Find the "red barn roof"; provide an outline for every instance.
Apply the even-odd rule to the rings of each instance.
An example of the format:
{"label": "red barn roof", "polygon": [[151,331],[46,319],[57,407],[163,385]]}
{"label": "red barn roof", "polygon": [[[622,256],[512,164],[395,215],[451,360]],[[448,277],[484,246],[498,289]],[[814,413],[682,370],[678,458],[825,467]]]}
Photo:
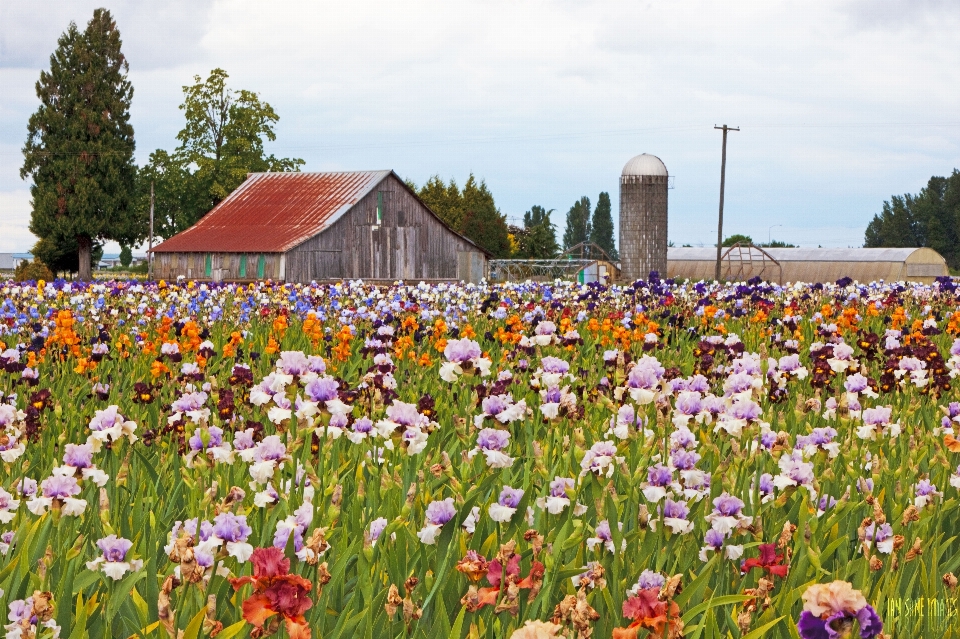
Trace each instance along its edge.
{"label": "red barn roof", "polygon": [[235,190],[193,226],[154,247],[154,252],[285,252],[319,233],[335,221],[387,177],[392,171],[373,171],[367,172],[311,173],[253,173]]}

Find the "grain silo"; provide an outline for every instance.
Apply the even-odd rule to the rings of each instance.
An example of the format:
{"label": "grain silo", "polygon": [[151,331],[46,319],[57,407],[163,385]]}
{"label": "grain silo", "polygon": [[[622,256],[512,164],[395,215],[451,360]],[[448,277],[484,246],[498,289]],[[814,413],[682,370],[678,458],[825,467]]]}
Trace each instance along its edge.
{"label": "grain silo", "polygon": [[668,173],[664,164],[657,156],[642,154],[631,159],[623,168],[620,189],[619,249],[621,260],[621,279],[626,282],[632,282],[638,279],[646,279],[651,271],[656,271],[664,277],[667,271],[667,247]]}

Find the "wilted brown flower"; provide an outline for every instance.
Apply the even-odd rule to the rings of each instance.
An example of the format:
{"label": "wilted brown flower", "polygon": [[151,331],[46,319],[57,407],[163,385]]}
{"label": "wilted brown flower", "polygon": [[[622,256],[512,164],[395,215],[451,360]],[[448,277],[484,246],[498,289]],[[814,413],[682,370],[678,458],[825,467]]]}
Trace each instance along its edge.
{"label": "wilted brown flower", "polygon": [[488,564],[486,558],[471,550],[456,564],[456,570],[464,574],[473,582],[478,582],[487,574]]}
{"label": "wilted brown flower", "polygon": [[587,603],[585,590],[581,589],[576,596],[570,595],[564,598],[555,608],[551,621],[556,624],[570,625],[576,633],[577,639],[589,639],[593,633],[592,623],[599,618],[599,613]]}
{"label": "wilted brown flower", "polygon": [[909,562],[915,559],[922,554],[922,542],[921,538],[917,537],[914,542],[912,547],[907,552],[905,556],[905,561]]}
{"label": "wilted brown flower", "polygon": [[400,596],[397,586],[395,584],[391,584],[388,590],[387,599],[385,605],[385,610],[392,621],[399,607],[403,606],[403,600]]}
{"label": "wilted brown flower", "polygon": [[920,517],[919,512],[915,505],[911,504],[905,510],[902,516],[902,524],[905,528],[908,523],[915,521],[919,521]]}

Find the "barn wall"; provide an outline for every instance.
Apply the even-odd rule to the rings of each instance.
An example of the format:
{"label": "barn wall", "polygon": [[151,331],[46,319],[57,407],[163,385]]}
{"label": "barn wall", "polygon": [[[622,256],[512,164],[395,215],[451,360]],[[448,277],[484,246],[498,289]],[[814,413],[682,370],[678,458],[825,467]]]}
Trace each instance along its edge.
{"label": "barn wall", "polygon": [[[329,279],[425,279],[456,279],[458,275],[458,252],[475,252],[485,259],[477,248],[451,231],[420,203],[395,176],[390,175],[329,228],[286,253],[285,268],[285,281],[300,282]],[[378,194],[382,194],[383,206],[381,220],[377,225]]]}
{"label": "barn wall", "polygon": [[[244,253],[202,253],[198,252],[182,253],[164,253],[155,253],[154,264],[154,275],[156,279],[174,280],[180,276],[190,279],[220,281],[243,280],[258,280],[258,271],[261,254],[263,258],[263,279],[281,279],[281,253]],[[245,273],[241,275],[240,262],[245,259],[246,265]],[[210,258],[210,276],[207,275],[206,262],[208,254]]]}

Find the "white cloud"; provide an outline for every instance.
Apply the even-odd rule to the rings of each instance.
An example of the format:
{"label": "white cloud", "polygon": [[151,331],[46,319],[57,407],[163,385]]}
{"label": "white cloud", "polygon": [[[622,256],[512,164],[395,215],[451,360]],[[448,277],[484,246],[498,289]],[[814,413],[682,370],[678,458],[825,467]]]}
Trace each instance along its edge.
{"label": "white cloud", "polygon": [[31,209],[29,191],[24,189],[13,191],[0,191],[0,251],[7,252],[27,252],[37,240],[30,232],[28,227]]}
{"label": "white cloud", "polygon": [[[563,214],[579,196],[609,191],[617,210],[619,170],[630,157],[643,151],[660,155],[677,181],[670,195],[670,237],[678,243],[714,242],[721,139],[713,124],[741,125],[742,132],[730,134],[725,215],[728,230],[765,238],[769,223],[780,222],[803,244],[859,245],[866,222],[893,193],[917,192],[931,175],[947,174],[960,163],[960,69],[956,62],[955,35],[960,29],[960,4],[953,2],[736,2],[529,1],[448,2],[410,0],[404,3],[222,0],[193,9],[182,3],[165,10],[125,1],[115,9],[136,90],[133,111],[141,162],[156,147],[172,148],[181,123],[181,86],[218,65],[230,72],[232,85],[258,91],[281,115],[273,152],[306,158],[308,170],[390,168],[421,183],[434,173],[464,181],[470,171],[486,179],[502,210],[516,217],[535,203],[558,210],[554,217],[562,232]],[[77,3],[46,13],[7,1],[0,11],[0,65],[33,65],[28,74],[0,68],[0,82],[19,98],[0,98],[0,145],[21,146],[27,116],[35,106],[31,87],[69,17],[85,22],[94,5]],[[18,162],[0,156],[0,189],[16,188]]]}

